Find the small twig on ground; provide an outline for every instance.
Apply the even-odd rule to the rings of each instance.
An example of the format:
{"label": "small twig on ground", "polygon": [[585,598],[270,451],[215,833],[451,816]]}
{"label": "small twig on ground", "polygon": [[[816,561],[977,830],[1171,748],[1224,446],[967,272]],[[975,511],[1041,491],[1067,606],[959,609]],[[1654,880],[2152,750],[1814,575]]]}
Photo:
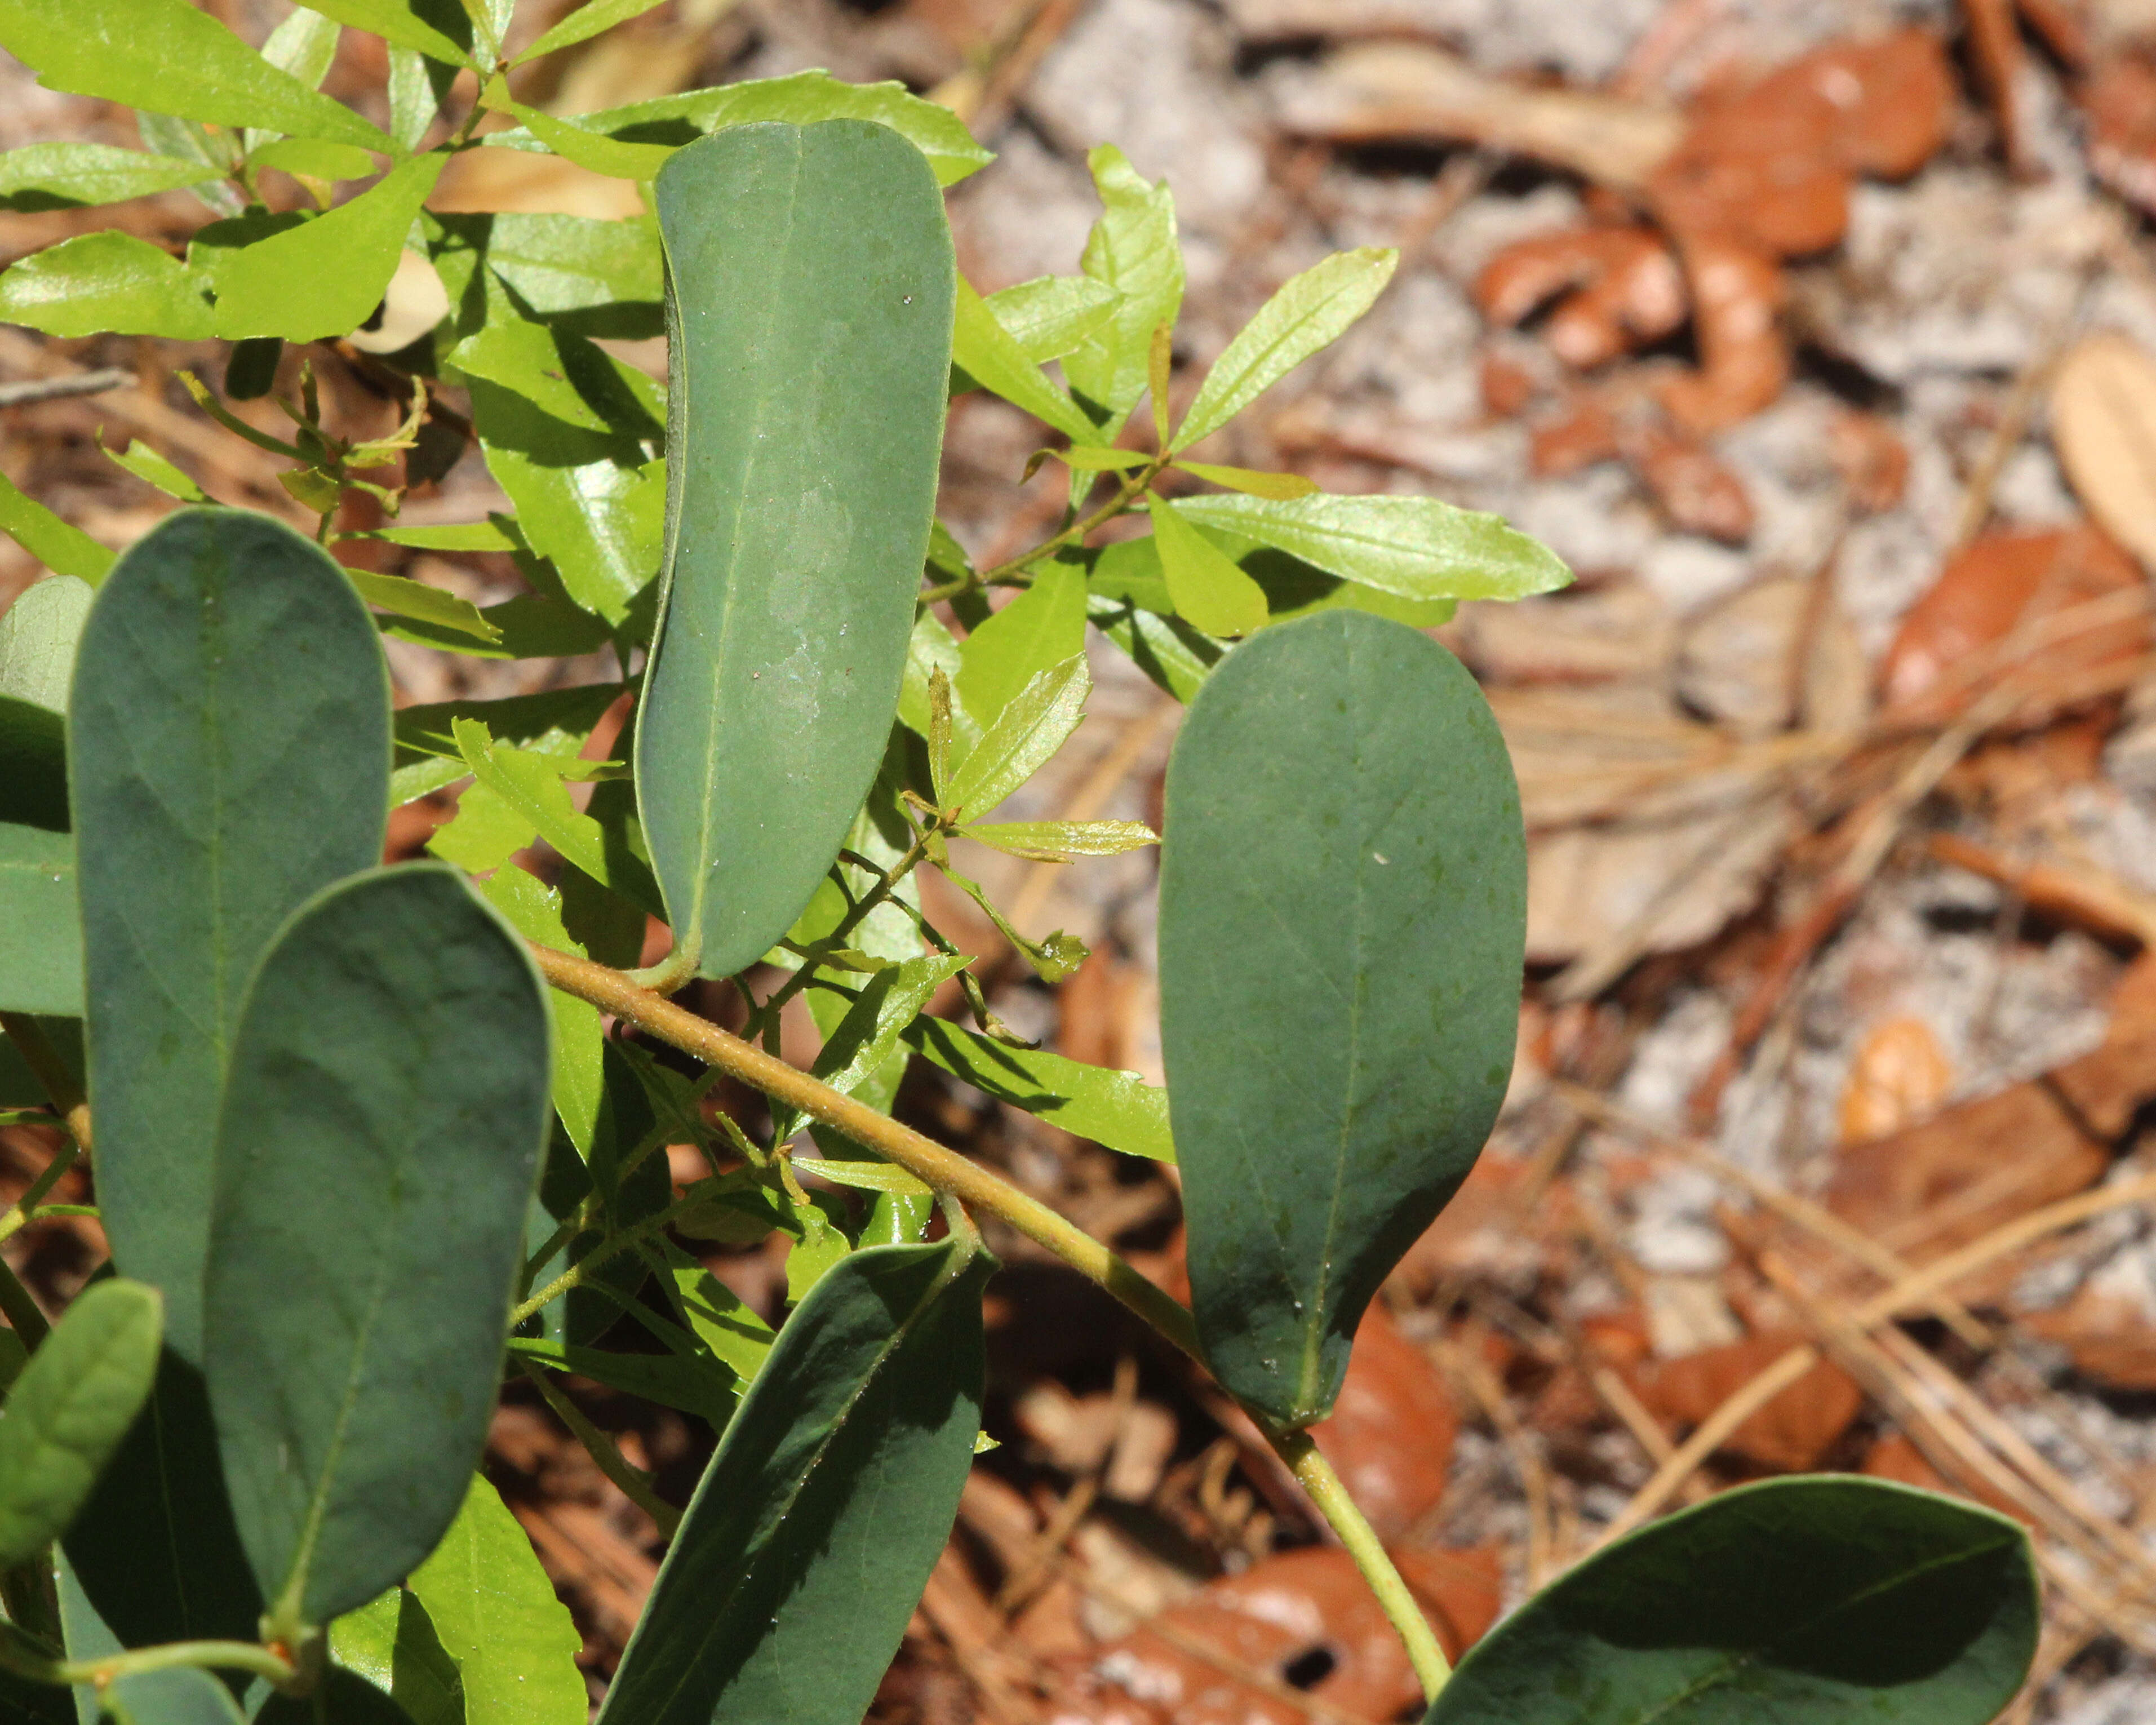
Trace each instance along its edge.
{"label": "small twig on ground", "polygon": [[136,384],[136,374],[115,367],[73,375],[0,383],[0,408],[30,405],[54,399],[90,396]]}

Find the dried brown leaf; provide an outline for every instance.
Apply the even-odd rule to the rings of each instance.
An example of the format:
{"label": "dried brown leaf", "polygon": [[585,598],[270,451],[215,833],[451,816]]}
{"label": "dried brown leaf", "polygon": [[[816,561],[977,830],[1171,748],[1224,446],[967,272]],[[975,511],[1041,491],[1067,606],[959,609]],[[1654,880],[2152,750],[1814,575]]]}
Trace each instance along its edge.
{"label": "dried brown leaf", "polygon": [[2075,490],[2092,516],[2111,536],[2135,553],[2148,570],[2156,573],[2156,357],[2128,336],[2107,331],[2086,336],[2062,357],[2052,382],[2050,405],[2052,439]]}

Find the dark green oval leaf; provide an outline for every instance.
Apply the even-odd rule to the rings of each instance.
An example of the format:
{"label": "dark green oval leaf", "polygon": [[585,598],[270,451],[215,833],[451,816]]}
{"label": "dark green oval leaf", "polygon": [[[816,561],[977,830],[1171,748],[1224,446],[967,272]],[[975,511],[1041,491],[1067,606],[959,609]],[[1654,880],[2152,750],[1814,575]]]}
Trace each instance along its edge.
{"label": "dark green oval leaf", "polygon": [[1532,1599],[1468,1653],[1430,1711],[1424,1725],[1839,1725],[1860,1718],[1876,1725],[1987,1725],[2015,1694],[2035,1651],[2037,1588],[2026,1534],[2015,1522],[1964,1502],[1876,1480],[1820,1476],[1771,1481],[1726,1492],[1643,1529],[1590,1558]]}
{"label": "dark green oval leaf", "polygon": [[41,826],[0,823],[0,1010],[78,1017],[84,1009],[82,925],[76,901],[74,842],[69,833]]}
{"label": "dark green oval leaf", "polygon": [[709,1725],[737,1719],[763,1725],[859,1725],[949,1532],[978,1431],[983,1354],[980,1290],[993,1260],[947,1240],[932,1245],[872,1247],[846,1255],[822,1277],[786,1324],[698,1486],[600,1712],[604,1725]]}
{"label": "dark green oval leaf", "polygon": [[167,1337],[182,1356],[200,1361],[200,1282],[210,1203],[212,1140],[224,1062],[246,979],[280,925],[295,906],[328,882],[379,860],[384,836],[390,691],[374,627],[343,573],[322,550],[280,522],[234,510],[185,509],[167,518],[121,558],[95,601],[78,651],[69,724],[71,800],[85,868],[81,885],[100,1209],[120,1266],[165,1292]]}
{"label": "dark green oval leaf", "polygon": [[426,865],[366,871],[320,894],[286,924],[255,973],[232,1047],[227,1100],[218,1124],[216,1204],[204,1281],[205,1368],[236,1521],[273,1623],[295,1630],[361,1605],[408,1573],[439,1541],[464,1499],[493,1408],[508,1305],[548,1118],[549,1040],[544,992],[525,946],[453,870]]}
{"label": "dark green oval leaf", "polygon": [[66,1530],[131,1426],[150,1391],[157,1372],[162,1307],[156,1289],[115,1277],[86,1288],[47,1336],[14,1382],[0,1416],[0,1568],[11,1567],[33,1556]]}
{"label": "dark green oval leaf", "polygon": [[1524,844],[1513,773],[1493,716],[1472,680],[1445,649],[1411,628],[1341,610],[1268,629],[1226,657],[1192,701],[1168,769],[1159,916],[1163,1034],[1178,1163],[1183,1170],[1194,1309],[1209,1365],[1232,1393],[1284,1425],[1305,1425],[1330,1410],[1363,1308],[1383,1278],[1471,1168],[1506,1090],[1514,1045],[1524,942]]}
{"label": "dark green oval leaf", "polygon": [[639,812],[678,940],[707,975],[728,975],[761,957],[792,923],[835,855],[880,763],[901,677],[931,524],[945,407],[955,265],[940,194],[920,152],[887,127],[855,120],[803,126],[737,126],[684,149],[670,162],[655,189],[672,271],[668,588],[635,737]]}

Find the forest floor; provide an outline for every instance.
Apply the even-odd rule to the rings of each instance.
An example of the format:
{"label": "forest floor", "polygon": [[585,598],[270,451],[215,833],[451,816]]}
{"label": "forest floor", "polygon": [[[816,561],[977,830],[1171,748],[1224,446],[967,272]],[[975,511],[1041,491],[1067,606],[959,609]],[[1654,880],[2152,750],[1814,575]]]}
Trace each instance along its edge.
{"label": "forest floor", "polygon": [[[2156,1164],[2138,1132],[2156,1076],[2156,6],[2148,0],[671,0],[523,92],[562,113],[812,65],[939,93],[1000,157],[951,198],[963,268],[983,290],[1074,267],[1095,210],[1085,152],[1107,141],[1174,189],[1190,266],[1178,389],[1286,277],[1338,247],[1398,246],[1395,283],[1346,340],[1271,393],[1209,459],[1304,471],[1330,490],[1419,491],[1504,515],[1571,563],[1572,589],[1516,605],[1469,604],[1441,634],[1484,683],[1515,753],[1530,830],[1530,958],[1513,1090],[1476,1175],[1385,1288],[1327,1444],[1457,1650],[1612,1532],[1735,1482],[1790,1470],[1854,1470],[1969,1494],[2030,1524],[2047,1578],[2044,1643],[2015,1721],[2122,1725],[2156,1717]],[[993,1437],[873,1718],[890,1725],[1278,1725],[1419,1717],[1412,1673],[1349,1567],[1234,1410],[1091,1288],[1010,1238],[990,1298]],[[100,456],[96,440],[143,439],[225,500],[287,511],[266,465],[187,408],[172,371],[217,353],[118,338],[62,343],[0,328],[0,387],[118,367],[109,390],[0,406],[0,470],[103,541],[124,545],[172,505]],[[1057,988],[1032,979],[963,900],[932,906],[984,959],[995,1009],[1024,1035],[1159,1081],[1151,853],[1062,868],[979,855],[978,873],[1025,934],[1067,928],[1094,956]],[[538,1404],[507,1399],[490,1463],[583,1627],[596,1693],[654,1574],[658,1539]],[[919,1071],[901,1106],[1173,1283],[1181,1272],[1173,1172],[1111,1153]],[[1158,819],[1177,705],[1105,650],[1087,723],[1019,814]],[[978,558],[1009,556],[1054,525],[1054,482],[1014,483],[1038,438],[1014,408],[962,398],[947,439],[944,515]],[[472,206],[634,214],[633,192],[536,158],[490,151]],[[588,665],[462,660],[392,643],[400,702],[593,680]],[[679,1502],[711,1443],[682,1418],[593,1389],[583,1404]],[[39,88],[0,55],[0,148],[53,136],[136,141],[124,116]],[[102,1253],[91,1223],[10,1244],[41,1287],[64,1295]],[[504,502],[475,453],[407,506],[407,521],[467,521]],[[421,555],[404,570],[485,602],[512,590],[482,562]],[[713,1259],[736,1289],[775,1312],[785,1279],[776,1250]],[[0,258],[79,231],[95,213],[0,216]],[[1912,1319],[1880,1294],[1952,1252],[1964,1268]],[[175,239],[199,219],[182,193],[124,207],[136,232]],[[324,384],[357,421],[392,411],[330,363]],[[0,543],[0,605],[39,572]],[[20,1131],[3,1147],[18,1181],[47,1153]],[[280,4],[214,8],[257,39]],[[442,808],[406,817],[397,843],[416,849]]]}

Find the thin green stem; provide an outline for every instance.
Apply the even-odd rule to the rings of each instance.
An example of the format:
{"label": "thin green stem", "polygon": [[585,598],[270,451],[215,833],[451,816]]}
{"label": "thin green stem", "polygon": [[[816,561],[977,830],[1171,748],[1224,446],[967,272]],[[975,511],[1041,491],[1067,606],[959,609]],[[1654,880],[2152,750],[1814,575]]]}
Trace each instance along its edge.
{"label": "thin green stem", "polygon": [[34,1351],[49,1332],[49,1323],[30,1293],[5,1260],[0,1258],[0,1316],[5,1317],[26,1350]]}
{"label": "thin green stem", "polygon": [[678,1528],[681,1512],[657,1497],[651,1490],[648,1477],[628,1461],[612,1439],[594,1425],[567,1398],[561,1394],[530,1361],[520,1358],[519,1366],[556,1414],[578,1439],[604,1476],[652,1519],[664,1534],[670,1538]]}
{"label": "thin green stem", "polygon": [[1133,471],[1101,506],[1026,552],[987,571],[961,577],[928,589],[918,595],[918,603],[926,606],[952,598],[974,589],[1008,583],[1038,562],[1070,545],[1081,543],[1093,531],[1124,511],[1169,463],[1164,457]]}
{"label": "thin green stem", "polygon": [[516,1307],[511,1312],[510,1327],[512,1330],[565,1293],[576,1287],[619,1252],[642,1240],[661,1232],[675,1218],[702,1201],[703,1194],[696,1193],[675,1201],[665,1209],[604,1240],[576,1264]]}
{"label": "thin green stem", "polygon": [[[4,1240],[36,1219],[41,1201],[74,1164],[80,1153],[78,1145],[71,1141],[63,1145],[33,1182],[0,1219],[0,1242]],[[79,1213],[85,1206],[54,1206],[46,1214]]]}
{"label": "thin green stem", "polygon": [[0,1013],[0,1029],[13,1044],[60,1115],[80,1149],[87,1153],[91,1147],[91,1116],[84,1092],[36,1019],[27,1014]]}
{"label": "thin green stem", "polygon": [[[930,827],[917,836],[912,845],[859,900],[854,901],[835,927],[809,949],[809,954],[834,950],[878,907],[889,899],[898,886],[921,862],[935,828]],[[808,985],[819,958],[804,955],[802,964],[755,1010],[744,1030],[745,1036],[753,1040],[775,1019],[783,1006]]]}
{"label": "thin green stem", "polygon": [[165,1644],[126,1651],[96,1660],[52,1661],[42,1681],[68,1685],[85,1684],[100,1690],[121,1677],[180,1666],[246,1671],[260,1676],[279,1687],[290,1682],[297,1674],[293,1663],[267,1645],[237,1641],[201,1640]]}
{"label": "thin green stem", "polygon": [[[921,1178],[942,1198],[994,1214],[1099,1286],[1181,1351],[1204,1365],[1192,1314],[1106,1246],[1058,1214],[957,1153],[835,1090],[749,1042],[638,986],[618,971],[534,943],[533,955],[549,984],[630,1023],[841,1133]],[[1434,1697],[1450,1669],[1425,1619],[1378,1537],[1306,1434],[1275,1434],[1260,1420],[1258,1425],[1352,1556],[1401,1637],[1427,1692]],[[521,1317],[552,1297],[552,1290],[519,1309]],[[615,1238],[625,1243],[645,1230],[641,1228]]]}
{"label": "thin green stem", "polygon": [[1384,1549],[1381,1540],[1306,1430],[1282,1435],[1266,1430],[1267,1440],[1339,1538],[1364,1576],[1404,1644],[1427,1700],[1433,1702],[1450,1676],[1450,1665],[1422,1609]]}

